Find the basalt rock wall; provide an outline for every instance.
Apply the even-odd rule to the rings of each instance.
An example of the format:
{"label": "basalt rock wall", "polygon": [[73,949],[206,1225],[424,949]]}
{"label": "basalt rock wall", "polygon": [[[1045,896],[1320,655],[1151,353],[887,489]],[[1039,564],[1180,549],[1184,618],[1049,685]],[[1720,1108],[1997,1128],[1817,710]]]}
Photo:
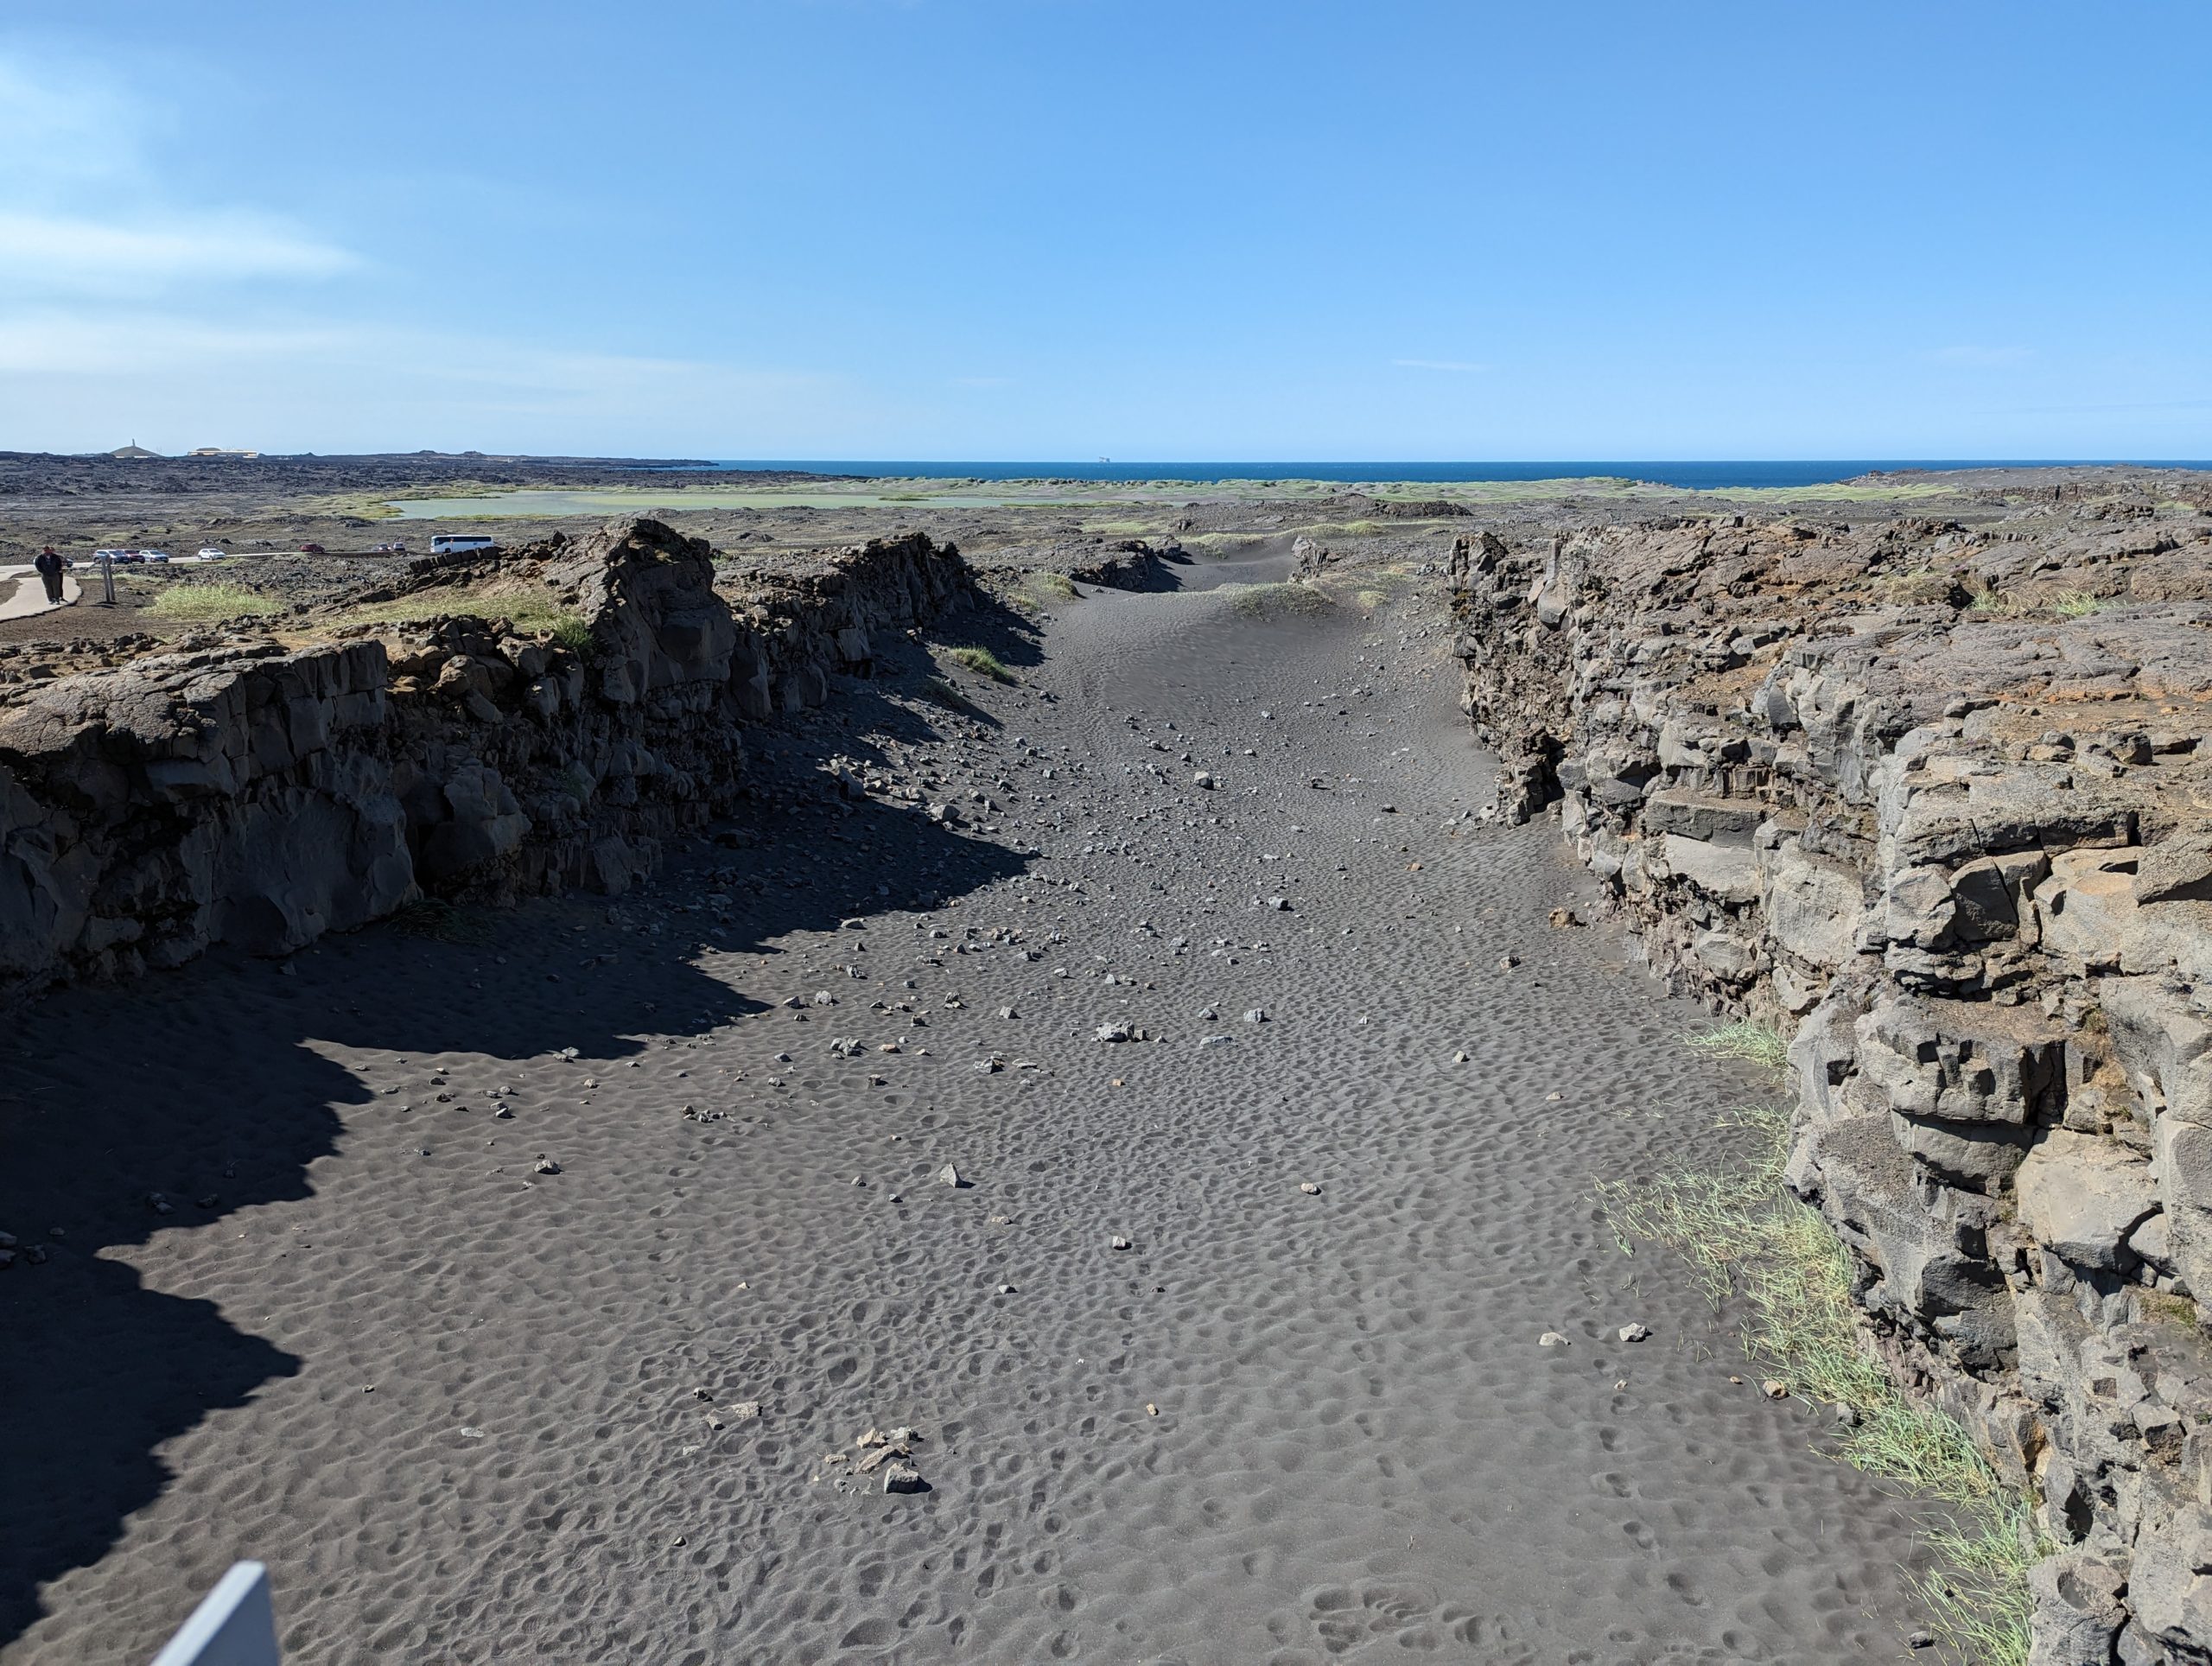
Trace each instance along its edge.
{"label": "basalt rock wall", "polygon": [[183,962],[218,942],[274,955],[392,912],[424,895],[500,900],[567,886],[617,892],[655,865],[664,838],[731,808],[742,780],[746,725],[824,701],[835,674],[868,672],[884,635],[918,627],[971,599],[971,577],[957,551],[916,535],[721,581],[708,546],[644,519],[477,563],[426,569],[399,593],[413,621],[286,620],[310,644],[237,634],[17,691],[0,712],[0,992],[20,994],[63,978],[119,976]]}
{"label": "basalt rock wall", "polygon": [[2212,519],[2183,506],[2105,503],[2013,517],[1983,527],[1897,521],[1860,529],[1733,519],[1590,531],[1516,550],[1489,534],[1460,539],[1452,564],[1468,713],[1502,760],[1497,817],[1552,814],[1659,969],[1719,1011],[1764,1019],[1789,1035],[1798,1131],[1789,1175],[1848,1246],[1871,1339],[1908,1383],[1951,1408],[2040,1502],[2043,1528],[2062,1549],[2037,1572],[2038,1666],[2212,1661],[2212,1355],[2200,1301],[2212,1300]]}

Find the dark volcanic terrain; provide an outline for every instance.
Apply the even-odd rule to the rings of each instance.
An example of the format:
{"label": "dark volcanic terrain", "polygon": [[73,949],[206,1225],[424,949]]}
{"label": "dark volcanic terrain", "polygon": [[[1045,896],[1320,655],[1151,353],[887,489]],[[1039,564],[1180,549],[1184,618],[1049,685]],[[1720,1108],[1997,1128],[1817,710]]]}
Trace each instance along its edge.
{"label": "dark volcanic terrain", "polygon": [[[964,713],[912,697],[925,660],[762,736],[741,848],[683,853],[645,893],[452,916],[446,941],[382,926],[272,964],[218,960],[126,992],[49,998],[26,1058],[5,1219],[69,1235],[7,1288],[10,1326],[44,1363],[16,1416],[6,1496],[35,1505],[45,1530],[8,1535],[22,1661],[142,1656],[233,1555],[269,1557],[296,1658],[1344,1660],[1416,1650],[1491,1661],[1878,1658],[1910,1629],[1915,1512],[1818,1450],[1821,1408],[1763,1398],[1685,1270],[1615,1248],[1591,1185],[1713,1135],[1714,1111],[1752,1090],[1680,1046],[1698,1018],[1626,963],[1617,935],[1547,924],[1578,889],[1545,832],[1483,828],[1489,771],[1463,727],[1435,577],[1372,609],[1262,593],[1084,594],[1005,645],[1015,684],[966,680]],[[926,1490],[886,1494],[880,1430]],[[879,784],[850,799],[818,767],[830,754]],[[950,816],[898,808],[907,782]]]}
{"label": "dark volcanic terrain", "polygon": [[[2036,1553],[2037,1665],[2212,1660],[2195,1569],[2212,1555],[2212,1373],[2191,1280],[2212,1275],[2212,1049],[2205,1046],[2212,508],[2204,476],[2120,469],[1879,478],[1801,493],[1689,494],[1604,481],[1508,489],[662,480],[663,518],[606,519],[604,464],[406,458],[221,461],[170,491],[153,464],[11,460],[0,516],[18,545],[232,540],[225,561],[124,572],[123,595],[0,625],[0,969],[17,1021],[0,1097],[0,1315],[18,1358],[0,1451],[0,1662],[144,1658],[235,1556],[269,1561],[289,1660],[1377,1660],[1406,1650],[1490,1663],[1891,1659],[1929,1628],[1946,1511],[1839,1460],[1852,1422],[1739,1337],[1671,1253],[1619,1241],[1598,1187],[1744,1158],[1732,1107],[1794,1095],[1793,1186],[1841,1237],[1872,1357],[1972,1430]],[[1684,1046],[1719,1013],[1794,1043],[1790,1087]],[[402,520],[391,502],[531,492],[524,517]],[[498,529],[492,556],[424,559],[437,525]]]}

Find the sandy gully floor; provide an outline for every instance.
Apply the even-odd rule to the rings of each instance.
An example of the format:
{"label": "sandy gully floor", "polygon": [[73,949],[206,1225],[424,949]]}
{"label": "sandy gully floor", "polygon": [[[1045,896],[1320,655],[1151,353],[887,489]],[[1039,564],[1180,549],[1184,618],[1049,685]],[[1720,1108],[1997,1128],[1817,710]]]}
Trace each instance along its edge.
{"label": "sandy gully floor", "polygon": [[[1236,589],[1073,603],[970,718],[860,684],[808,732],[756,747],[766,781],[838,748],[934,773],[966,824],[817,796],[763,811],[745,848],[693,850],[647,893],[458,919],[444,940],[384,926],[276,964],[219,961],[38,1008],[10,1040],[0,1224],[52,1254],[0,1278],[8,1338],[0,1662],[143,1660],[235,1556],[270,1562],[289,1661],[1370,1661],[1410,1650],[1473,1662],[1859,1661],[1902,1654],[1916,1518],[1824,1450],[1819,1410],[1745,1387],[1729,1332],[1669,1260],[1616,1247],[1591,1187],[1707,1148],[1716,1112],[1759,1090],[1680,1045],[1700,1014],[1662,998],[1610,931],[1547,925],[1575,887],[1548,826],[1501,831],[1469,818],[1485,769],[1456,712],[1440,599],[1255,619]],[[924,1491],[886,1494],[862,1434],[902,1429]]]}

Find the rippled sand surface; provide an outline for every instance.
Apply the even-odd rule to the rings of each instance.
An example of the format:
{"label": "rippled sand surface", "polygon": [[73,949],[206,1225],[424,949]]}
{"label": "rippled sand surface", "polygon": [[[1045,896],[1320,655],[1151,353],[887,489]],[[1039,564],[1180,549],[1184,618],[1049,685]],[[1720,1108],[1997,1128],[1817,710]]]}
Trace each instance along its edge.
{"label": "rippled sand surface", "polygon": [[[1747,1388],[1731,1336],[1674,1263],[1615,1246],[1591,1186],[1700,1148],[1718,1110],[1759,1090],[1679,1045],[1700,1015],[1661,996],[1609,931],[1547,925],[1575,889],[1548,826],[1500,831],[1463,817],[1483,785],[1433,596],[1375,620],[1350,611],[1255,617],[1250,593],[1223,590],[1070,605],[977,722],[863,688],[821,724],[856,756],[896,735],[986,798],[957,831],[880,804],[766,811],[751,848],[693,851],[646,893],[529,906],[457,942],[378,928],[276,966],[227,962],[47,1003],[20,1026],[0,1225],[54,1250],[0,1281],[10,1351],[0,1662],[144,1659],[234,1556],[268,1561],[289,1661],[1378,1661],[1411,1651],[1472,1662],[1857,1661],[1900,1651],[1913,1518],[1825,1451],[1815,1409]],[[886,1495],[856,1437],[903,1427],[925,1491]]]}

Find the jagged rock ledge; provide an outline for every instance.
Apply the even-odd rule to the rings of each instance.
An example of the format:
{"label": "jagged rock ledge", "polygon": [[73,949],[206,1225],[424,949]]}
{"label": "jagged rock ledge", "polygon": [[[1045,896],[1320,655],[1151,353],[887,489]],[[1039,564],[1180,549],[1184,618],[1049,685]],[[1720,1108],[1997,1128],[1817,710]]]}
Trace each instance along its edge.
{"label": "jagged rock ledge", "polygon": [[[742,781],[745,724],[823,703],[833,674],[871,670],[878,640],[968,605],[976,591],[958,550],[914,534],[741,579],[723,595],[709,545],[642,518],[474,563],[425,563],[384,602],[405,595],[434,616],[401,623],[349,622],[346,613],[280,621],[283,637],[237,636],[14,690],[0,712],[0,995],[183,963],[219,942],[272,956],[394,912],[423,895],[502,899],[569,886],[616,892],[657,864],[663,839],[731,809]],[[558,621],[524,630],[502,614]]]}
{"label": "jagged rock ledge", "polygon": [[1577,532],[1518,553],[1489,533],[1460,539],[1452,563],[1468,713],[1503,761],[1496,815],[1518,821],[1548,807],[1659,969],[1719,1011],[1763,1018],[1788,1032],[1799,1107],[1791,1184],[1822,1210],[1854,1257],[1856,1296],[1878,1346],[1909,1385],[1949,1407],[2042,1502],[2043,1526],[2063,1549],[2036,1574],[2037,1666],[2212,1659],[2212,1356],[2199,1300],[2212,1292],[2212,518],[2190,506],[2122,500],[2012,515],[1985,527],[1902,521],[1857,529],[1728,518]]}

